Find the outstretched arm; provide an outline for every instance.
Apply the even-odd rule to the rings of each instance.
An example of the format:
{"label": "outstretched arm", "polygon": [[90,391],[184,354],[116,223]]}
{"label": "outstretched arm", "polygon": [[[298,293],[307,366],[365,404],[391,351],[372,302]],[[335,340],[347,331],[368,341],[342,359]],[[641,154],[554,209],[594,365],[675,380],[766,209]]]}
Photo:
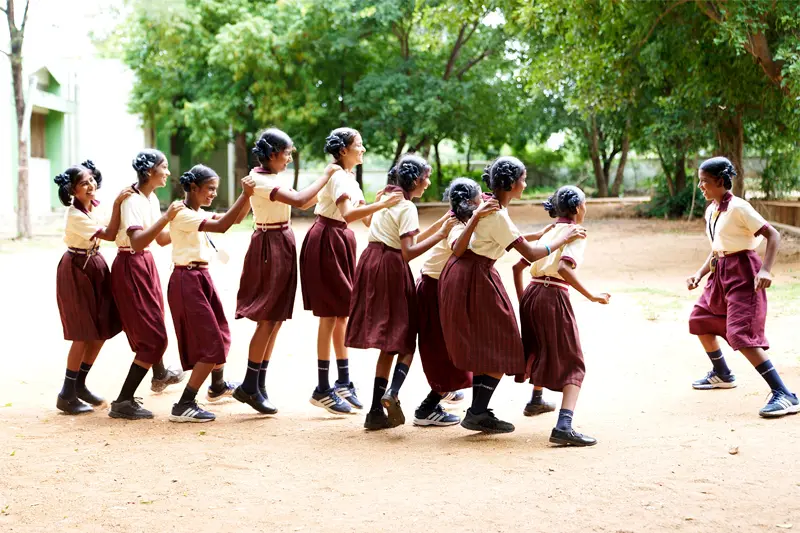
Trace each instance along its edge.
{"label": "outstretched arm", "polygon": [[164,246],[170,243],[169,232],[164,230],[166,226],[175,216],[180,210],[186,208],[185,204],[181,201],[174,201],[169,207],[166,213],[159,218],[153,225],[146,229],[134,229],[128,233],[131,244],[131,248],[138,253],[143,250],[155,240],[159,245]]}
{"label": "outstretched arm", "polygon": [[[458,221],[453,215],[444,225],[439,225],[439,229],[417,243],[414,236],[405,237],[401,239],[401,251],[404,261],[409,262],[426,252],[440,241],[448,236],[450,231]],[[425,231],[429,232],[430,228]]]}
{"label": "outstretched arm", "polygon": [[597,296],[588,291],[579,280],[574,271],[572,263],[566,261],[562,259],[559,263],[558,273],[563,279],[590,301],[603,304],[609,303],[610,295],[607,293],[599,293]]}
{"label": "outstretched arm", "polygon": [[217,219],[210,218],[205,221],[202,226],[202,231],[213,233],[224,233],[231,227],[241,214],[246,207],[249,208],[249,200],[253,193],[255,183],[249,176],[241,181],[244,189],[232,207],[221,217]]}
{"label": "outstretched arm", "polygon": [[108,225],[96,234],[97,238],[108,241],[115,241],[119,228],[121,220],[121,205],[124,200],[130,196],[133,192],[132,188],[127,188],[120,192],[120,193],[113,203],[112,214]]}

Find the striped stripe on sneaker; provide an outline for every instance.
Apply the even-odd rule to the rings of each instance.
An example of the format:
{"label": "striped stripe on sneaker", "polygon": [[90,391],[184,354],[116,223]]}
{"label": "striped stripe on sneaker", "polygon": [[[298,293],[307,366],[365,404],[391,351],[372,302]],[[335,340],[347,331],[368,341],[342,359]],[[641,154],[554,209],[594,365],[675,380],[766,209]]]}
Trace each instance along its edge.
{"label": "striped stripe on sneaker", "polygon": [[348,414],[352,413],[352,409],[348,403],[336,394],[333,388],[330,388],[325,391],[319,391],[315,389],[309,401],[311,404],[326,410],[333,414]]}
{"label": "striped stripe on sneaker", "polygon": [[766,418],[775,418],[800,412],[800,402],[795,394],[788,394],[780,390],[772,390],[770,396],[765,406],[759,411],[759,415]]}
{"label": "striped stripe on sneaker", "polygon": [[733,374],[725,375],[721,375],[712,370],[703,378],[692,383],[692,387],[698,390],[721,389],[736,388],[735,376]]}
{"label": "striped stripe on sneaker", "polygon": [[214,414],[203,409],[195,402],[174,403],[169,419],[171,421],[181,423],[187,422],[192,423],[201,423],[213,421],[216,418]]}
{"label": "striped stripe on sneaker", "polygon": [[441,405],[437,405],[435,408],[429,411],[424,411],[420,409],[416,409],[413,423],[416,426],[439,426],[439,427],[456,425],[461,421],[460,417],[449,413],[444,410]]}

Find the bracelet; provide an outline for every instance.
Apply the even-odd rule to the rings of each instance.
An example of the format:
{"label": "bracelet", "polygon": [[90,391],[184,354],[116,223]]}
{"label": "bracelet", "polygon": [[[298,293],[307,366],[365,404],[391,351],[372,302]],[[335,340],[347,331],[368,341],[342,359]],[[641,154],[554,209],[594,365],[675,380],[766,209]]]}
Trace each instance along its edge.
{"label": "bracelet", "polygon": [[550,247],[546,244],[543,245],[547,251],[547,255],[550,255],[552,253]]}

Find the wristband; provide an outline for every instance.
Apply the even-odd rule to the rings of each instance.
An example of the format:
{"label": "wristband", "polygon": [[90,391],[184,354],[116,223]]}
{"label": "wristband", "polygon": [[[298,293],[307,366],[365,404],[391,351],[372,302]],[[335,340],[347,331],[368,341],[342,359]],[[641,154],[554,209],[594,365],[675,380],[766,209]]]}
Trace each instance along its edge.
{"label": "wristband", "polygon": [[542,245],[544,246],[547,252],[547,255],[550,255],[552,253],[550,247],[546,244]]}

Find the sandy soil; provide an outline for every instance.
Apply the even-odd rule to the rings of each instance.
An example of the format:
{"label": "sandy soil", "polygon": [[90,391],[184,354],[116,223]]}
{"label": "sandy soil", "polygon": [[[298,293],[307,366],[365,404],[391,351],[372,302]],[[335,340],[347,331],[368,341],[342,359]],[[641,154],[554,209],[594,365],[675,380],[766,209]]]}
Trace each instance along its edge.
{"label": "sandy soil", "polygon": [[[592,218],[586,262],[581,274],[591,288],[613,293],[611,306],[592,304],[572,293],[589,371],[575,417],[576,427],[600,439],[596,448],[562,449],[547,445],[555,414],[529,419],[521,415],[531,388],[504,378],[492,402],[498,415],[518,425],[515,434],[478,437],[458,427],[424,429],[407,426],[368,435],[362,428],[363,415],[332,417],[307,403],[315,381],[316,322],[297,299],[295,318],[282,329],[266,384],[281,413],[264,419],[237,402],[213,406],[218,421],[203,425],[175,425],[166,416],[180,389],[153,396],[146,381],[138,392],[158,417],[153,421],[129,422],[112,420],[103,411],[77,418],[60,415],[54,407],[68,347],[63,340],[54,296],[55,268],[62,249],[55,238],[22,245],[4,243],[0,256],[4,279],[0,312],[5,340],[0,385],[0,531],[321,531],[611,531],[755,531],[800,528],[799,416],[771,422],[756,416],[769,391],[744,358],[725,349],[740,385],[736,390],[696,392],[688,385],[710,366],[698,342],[688,334],[686,319],[697,294],[688,294],[682,281],[698,267],[708,250],[701,223]],[[800,389],[800,350],[795,342],[800,285],[800,244],[786,240],[777,266],[768,324],[772,358],[792,388]],[[93,390],[113,400],[133,358],[123,334],[107,343],[87,381]],[[230,264],[216,266],[212,273],[232,320],[241,263],[250,234],[236,230],[216,240],[232,255]],[[226,373],[229,379],[242,379],[253,323],[232,321],[233,344]],[[369,401],[376,352],[351,351],[351,369],[364,401]],[[401,393],[407,417],[428,390],[417,360]],[[548,222],[537,208],[512,208],[512,215],[524,229]],[[510,268],[517,258],[511,253],[497,264],[512,295]],[[169,254],[167,249],[156,253],[164,284],[169,277]],[[310,224],[306,218],[294,223],[299,243]],[[174,364],[178,358],[173,337],[166,358]],[[358,226],[359,246],[366,245],[366,233]],[[105,246],[104,254],[111,264],[114,246]],[[546,398],[558,402],[559,394],[546,392]],[[424,222],[439,213],[424,212]]]}

